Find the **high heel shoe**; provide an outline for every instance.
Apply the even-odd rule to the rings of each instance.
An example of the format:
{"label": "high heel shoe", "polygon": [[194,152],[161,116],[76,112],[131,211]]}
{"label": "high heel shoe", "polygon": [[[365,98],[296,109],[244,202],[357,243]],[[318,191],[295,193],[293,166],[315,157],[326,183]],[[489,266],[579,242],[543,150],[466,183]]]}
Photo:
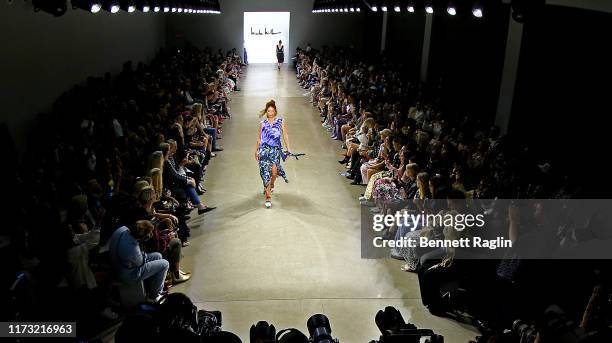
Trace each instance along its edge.
{"label": "high heel shoe", "polygon": [[172,285],[174,285],[187,281],[191,278],[191,273],[189,272],[185,272],[179,271],[179,275],[177,278],[174,273],[171,273],[171,281]]}
{"label": "high heel shoe", "polygon": [[344,156],[346,157],[342,160],[338,161],[338,163],[343,164],[345,164],[349,162],[350,161],[350,157]]}

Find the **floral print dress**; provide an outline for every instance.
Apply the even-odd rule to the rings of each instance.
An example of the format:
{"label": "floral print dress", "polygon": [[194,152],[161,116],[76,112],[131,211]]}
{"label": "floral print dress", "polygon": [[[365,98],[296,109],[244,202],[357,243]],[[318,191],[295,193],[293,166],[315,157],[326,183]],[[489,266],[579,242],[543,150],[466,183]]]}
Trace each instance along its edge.
{"label": "floral print dress", "polygon": [[282,134],[282,118],[276,117],[271,125],[267,118],[262,121],[262,125],[259,150],[259,167],[264,189],[270,183],[272,174],[272,168],[275,164],[277,168],[277,174],[285,180],[285,182],[288,182],[285,172],[280,162],[282,154],[281,136]]}

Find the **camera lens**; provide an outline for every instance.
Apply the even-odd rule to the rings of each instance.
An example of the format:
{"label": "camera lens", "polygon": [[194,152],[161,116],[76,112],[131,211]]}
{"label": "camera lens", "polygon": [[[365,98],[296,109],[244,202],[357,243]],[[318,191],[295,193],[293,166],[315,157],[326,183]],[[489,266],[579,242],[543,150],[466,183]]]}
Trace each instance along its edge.
{"label": "camera lens", "polygon": [[331,329],[328,318],[322,314],[315,314],[309,318],[307,322],[307,326],[312,342],[317,343],[329,343],[333,342],[331,334]]}
{"label": "camera lens", "polygon": [[520,342],[523,343],[523,342],[528,343],[533,342],[536,336],[536,332],[534,327],[526,323],[519,319],[514,321],[512,325],[512,331],[520,338]]}

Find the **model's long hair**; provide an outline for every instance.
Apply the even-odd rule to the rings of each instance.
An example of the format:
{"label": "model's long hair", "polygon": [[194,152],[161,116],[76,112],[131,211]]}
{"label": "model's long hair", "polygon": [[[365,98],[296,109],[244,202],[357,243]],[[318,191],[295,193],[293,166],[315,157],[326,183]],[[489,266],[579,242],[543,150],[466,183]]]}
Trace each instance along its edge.
{"label": "model's long hair", "polygon": [[259,116],[260,118],[265,116],[268,108],[273,107],[276,113],[278,114],[278,112],[276,106],[275,101],[271,99],[271,100],[267,102],[264,109],[259,112]]}

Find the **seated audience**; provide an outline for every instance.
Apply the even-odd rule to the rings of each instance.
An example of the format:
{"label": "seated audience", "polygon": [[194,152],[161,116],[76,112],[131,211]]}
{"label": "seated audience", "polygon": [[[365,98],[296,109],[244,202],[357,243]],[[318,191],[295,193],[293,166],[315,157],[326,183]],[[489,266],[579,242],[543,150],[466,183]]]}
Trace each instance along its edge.
{"label": "seated audience", "polygon": [[108,242],[110,256],[113,269],[119,280],[128,283],[144,282],[146,294],[149,299],[157,300],[161,295],[169,265],[168,261],[162,258],[161,254],[157,252],[149,253],[142,252],[140,248],[140,243],[149,239],[153,236],[154,225],[148,220],[139,220],[129,228],[125,226],[118,228],[113,234]]}
{"label": "seated audience", "polygon": [[[200,215],[215,208],[205,206],[200,198],[205,191],[207,165],[222,149],[217,142],[221,137],[223,122],[231,117],[229,94],[238,89],[243,64],[235,54],[227,56],[187,44],[183,49],[161,49],[149,64],[126,62],[118,75],[105,74],[101,77],[91,77],[61,95],[54,104],[51,111],[38,116],[23,158],[9,185],[17,188],[13,211],[26,220],[19,224],[9,224],[15,231],[10,248],[25,258],[9,262],[12,276],[20,270],[29,275],[37,294],[29,298],[32,308],[46,308],[49,298],[63,306],[45,319],[61,321],[70,320],[101,324],[96,320],[118,318],[111,308],[120,312],[113,281],[130,282],[145,281],[148,298],[155,299],[171,285],[188,280],[191,274],[180,269],[181,249],[188,246],[190,211],[197,209]],[[25,308],[16,308],[24,320],[32,319]],[[172,145],[173,156],[168,154]],[[63,291],[69,286],[72,292]]]}

